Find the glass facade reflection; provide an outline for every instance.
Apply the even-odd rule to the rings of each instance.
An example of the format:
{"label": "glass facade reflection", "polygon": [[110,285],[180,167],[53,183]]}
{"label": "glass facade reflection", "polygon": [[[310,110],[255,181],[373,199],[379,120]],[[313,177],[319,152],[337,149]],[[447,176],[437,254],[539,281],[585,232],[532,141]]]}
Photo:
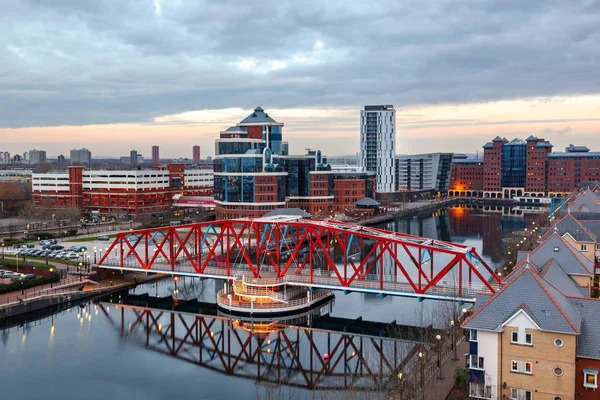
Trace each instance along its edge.
{"label": "glass facade reflection", "polygon": [[502,146],[501,159],[501,169],[502,173],[501,178],[501,186],[503,187],[516,188],[525,187],[526,183],[527,146],[525,142],[519,139],[515,139],[510,142]]}

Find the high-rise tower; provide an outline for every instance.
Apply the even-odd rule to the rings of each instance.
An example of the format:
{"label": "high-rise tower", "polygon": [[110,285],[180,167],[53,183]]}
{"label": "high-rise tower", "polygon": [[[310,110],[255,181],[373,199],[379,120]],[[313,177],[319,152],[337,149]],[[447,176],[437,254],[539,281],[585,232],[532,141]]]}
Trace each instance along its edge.
{"label": "high-rise tower", "polygon": [[360,159],[361,167],[367,171],[376,173],[376,192],[381,193],[395,192],[395,175],[394,170],[395,148],[395,110],[393,105],[367,105],[361,110]]}

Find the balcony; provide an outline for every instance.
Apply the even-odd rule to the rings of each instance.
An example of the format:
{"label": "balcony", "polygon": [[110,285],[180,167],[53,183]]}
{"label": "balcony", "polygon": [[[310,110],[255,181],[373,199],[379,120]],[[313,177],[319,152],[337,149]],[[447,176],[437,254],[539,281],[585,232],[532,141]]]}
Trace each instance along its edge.
{"label": "balcony", "polygon": [[469,397],[475,399],[492,399],[492,393],[491,386],[484,383],[469,383]]}

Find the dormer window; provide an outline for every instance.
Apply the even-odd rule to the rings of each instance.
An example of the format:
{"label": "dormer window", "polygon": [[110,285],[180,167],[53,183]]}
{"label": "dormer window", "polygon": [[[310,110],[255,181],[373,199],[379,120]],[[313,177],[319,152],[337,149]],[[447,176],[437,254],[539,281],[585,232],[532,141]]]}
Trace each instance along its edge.
{"label": "dormer window", "polygon": [[554,252],[559,252],[559,248],[560,247],[556,246],[553,248]]}

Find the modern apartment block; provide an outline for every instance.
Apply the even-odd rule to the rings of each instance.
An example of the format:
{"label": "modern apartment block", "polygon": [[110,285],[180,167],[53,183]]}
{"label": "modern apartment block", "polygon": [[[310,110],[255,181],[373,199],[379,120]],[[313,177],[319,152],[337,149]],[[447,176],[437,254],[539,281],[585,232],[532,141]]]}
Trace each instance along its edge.
{"label": "modern apartment block", "polygon": [[444,192],[448,191],[450,182],[453,153],[430,153],[429,154],[398,156],[395,159],[395,191],[422,191],[426,190],[438,192]]}
{"label": "modern apartment block", "polygon": [[72,165],[89,165],[91,162],[91,153],[88,149],[84,148],[80,149],[72,149],[70,152],[70,161]]}
{"label": "modern apartment block", "polygon": [[285,207],[298,207],[314,215],[330,216],[333,205],[333,176],[330,172],[330,168],[323,158],[320,151],[309,151],[303,155],[290,155],[288,143],[283,140],[282,132],[284,124],[276,121],[258,106],[251,114],[236,125],[222,131],[215,145],[214,177],[216,212],[217,219],[259,217],[274,209]]}
{"label": "modern apartment block", "polygon": [[598,343],[600,300],[590,298],[590,284],[594,263],[576,251],[573,246],[553,230],[538,247],[529,253],[519,253],[518,264],[514,271],[506,278],[504,286],[492,296],[477,294],[473,314],[464,321],[463,328],[468,329],[469,351],[467,362],[470,369],[469,388],[470,397],[474,399],[524,399],[528,400],[549,399],[598,399],[598,373],[600,369],[600,347]]}
{"label": "modern apartment block", "polygon": [[47,161],[46,155],[46,151],[42,150],[36,150],[34,149],[29,151],[29,158],[30,164],[36,165],[39,164],[43,163]]}
{"label": "modern apartment block", "polygon": [[159,147],[160,146],[154,145],[152,147],[152,164],[154,165],[158,165],[160,164]]}
{"label": "modern apartment block", "polygon": [[526,140],[516,139],[509,141],[504,138],[497,137],[483,146],[484,150],[482,165],[469,159],[454,159],[449,195],[460,196],[462,195],[504,199],[519,196],[541,197],[570,194],[578,190],[585,181],[600,180],[600,152],[590,152],[587,147],[570,145],[562,152],[552,152],[553,145],[541,138],[530,136]]}
{"label": "modern apartment block", "polygon": [[378,193],[389,193],[394,192],[396,187],[395,180],[395,137],[396,133],[395,126],[395,108],[391,105],[366,105],[360,113],[360,122],[361,126],[360,137],[360,164],[363,169],[367,171],[376,173],[377,186],[376,189]]}
{"label": "modern apartment block", "polygon": [[83,167],[69,167],[68,171],[59,171],[46,173],[32,174],[32,198],[34,205],[50,209],[65,208],[84,208],[87,212],[114,215],[132,214],[136,215],[167,210],[171,207],[174,195],[205,196],[213,196],[213,169],[185,169],[184,164],[170,164],[165,167],[155,169],[133,170],[87,170]]}

